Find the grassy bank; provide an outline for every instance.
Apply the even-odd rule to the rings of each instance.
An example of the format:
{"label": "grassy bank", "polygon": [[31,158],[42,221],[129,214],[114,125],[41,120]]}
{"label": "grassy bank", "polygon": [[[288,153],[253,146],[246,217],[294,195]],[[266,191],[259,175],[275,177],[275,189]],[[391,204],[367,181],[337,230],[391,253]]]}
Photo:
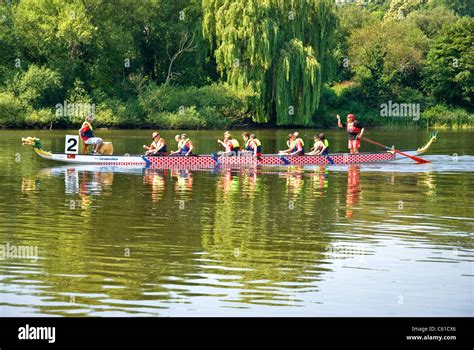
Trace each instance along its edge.
{"label": "grassy bank", "polygon": [[[20,128],[57,129],[79,127],[85,114],[95,114],[95,127],[116,128],[201,129],[221,129],[251,125],[258,128],[279,127],[273,123],[257,124],[252,123],[254,92],[250,89],[236,89],[227,84],[214,83],[200,87],[174,87],[167,85],[158,86],[151,84],[137,95],[126,100],[109,98],[102,96],[90,96],[79,91],[68,100],[58,104],[53,108],[37,108],[30,94],[19,97],[9,92],[0,92],[0,128]],[[355,85],[346,83],[322,89],[320,106],[317,112],[313,115],[311,127],[326,128],[335,126],[335,114],[343,116],[351,112],[367,126],[388,127],[447,128],[469,128],[474,126],[474,114],[466,110],[424,100],[417,104],[421,107],[418,115],[406,116],[383,116],[380,107],[384,100],[369,102],[360,88]],[[89,111],[84,106],[92,107]]]}
{"label": "grassy bank", "polygon": [[[375,98],[366,92],[363,86],[350,82],[345,82],[331,87],[327,86],[322,90],[320,107],[314,121],[316,127],[329,127],[335,124],[335,115],[339,114],[343,117],[349,113],[355,114],[357,118],[367,126],[388,127],[442,128],[474,128],[474,113],[463,108],[447,105],[419,95],[391,95]],[[386,113],[385,107],[391,106],[394,110],[397,107],[414,106],[411,114],[399,107],[398,113]]]}
{"label": "grassy bank", "polygon": [[126,100],[80,94],[58,104],[53,108],[36,108],[32,102],[25,98],[19,98],[12,93],[0,92],[0,128],[69,128],[81,125],[84,115],[89,114],[95,115],[95,127],[124,128],[147,128],[152,127],[166,129],[216,129],[224,128],[245,123],[251,119],[251,99],[254,93],[249,89],[235,89],[226,84],[214,84],[199,87],[173,87],[166,85],[158,86],[151,84],[139,94]]}

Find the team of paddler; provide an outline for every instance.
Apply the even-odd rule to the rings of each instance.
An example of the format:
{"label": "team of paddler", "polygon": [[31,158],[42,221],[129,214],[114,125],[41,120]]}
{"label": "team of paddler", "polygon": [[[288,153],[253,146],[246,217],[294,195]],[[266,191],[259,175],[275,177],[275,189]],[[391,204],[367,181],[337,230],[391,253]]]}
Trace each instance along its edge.
{"label": "team of paddler", "polygon": [[[143,145],[143,148],[146,150],[145,155],[156,156],[167,156],[168,154],[167,145],[165,139],[161,137],[157,131],[152,134],[153,141],[150,146]],[[178,145],[178,149],[175,151],[171,151],[168,155],[185,156],[192,156],[194,147],[191,140],[187,136],[187,134],[175,135],[175,140]]]}
{"label": "team of paddler", "polygon": [[[262,156],[262,144],[255,134],[246,132],[242,133],[243,143],[243,148],[237,139],[233,137],[229,131],[225,131],[223,140],[216,140],[225,150],[217,154],[220,156],[251,155],[258,158]],[[176,151],[168,152],[166,140],[162,138],[158,132],[153,132],[152,136],[153,140],[149,147],[144,144],[145,155],[154,156],[164,156],[168,155],[177,156],[193,156],[193,144],[186,134],[175,135],[175,139],[178,145]],[[323,155],[327,156],[329,153],[329,142],[323,133],[314,136],[314,144],[308,153],[304,153],[304,142],[297,131],[288,135],[287,149],[278,152],[281,155],[293,155],[298,156],[305,155]],[[342,124],[339,114],[337,117],[337,124],[339,128],[346,128],[349,138],[348,147],[351,154],[357,154],[360,147],[360,141],[364,132],[364,127],[355,118],[353,114],[348,114],[346,125]],[[95,144],[94,154],[98,147],[102,141],[102,139],[94,137],[90,117],[87,117],[79,132],[85,144]]]}

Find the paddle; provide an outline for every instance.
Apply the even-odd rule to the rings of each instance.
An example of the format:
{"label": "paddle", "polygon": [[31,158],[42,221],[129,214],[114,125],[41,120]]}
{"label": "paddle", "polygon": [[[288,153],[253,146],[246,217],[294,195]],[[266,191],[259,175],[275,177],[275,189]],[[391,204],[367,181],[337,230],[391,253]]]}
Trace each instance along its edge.
{"label": "paddle", "polygon": [[369,139],[362,137],[361,139],[368,142],[381,147],[385,148],[394,152],[402,155],[406,157],[410,158],[416,162],[422,164],[430,163],[430,161],[428,161],[422,158],[415,156],[410,155],[402,152],[390,147],[384,145]]}
{"label": "paddle", "polygon": [[325,155],[327,159],[330,163],[330,164],[334,165],[335,163],[331,157],[327,154]]}
{"label": "paddle", "polygon": [[320,154],[317,155],[320,156],[325,156],[328,161],[331,165],[334,165],[335,163],[333,159],[329,156],[329,154],[320,153]]}
{"label": "paddle", "polygon": [[281,154],[279,154],[280,158],[283,162],[285,165],[289,165],[290,163],[290,161]]}
{"label": "paddle", "polygon": [[151,161],[144,155],[142,155],[142,159],[146,162],[146,164],[145,168],[147,168],[151,165]]}
{"label": "paddle", "polygon": [[217,166],[220,166],[222,164],[219,160],[218,157],[219,156],[215,153],[212,154],[212,159],[216,162]]}

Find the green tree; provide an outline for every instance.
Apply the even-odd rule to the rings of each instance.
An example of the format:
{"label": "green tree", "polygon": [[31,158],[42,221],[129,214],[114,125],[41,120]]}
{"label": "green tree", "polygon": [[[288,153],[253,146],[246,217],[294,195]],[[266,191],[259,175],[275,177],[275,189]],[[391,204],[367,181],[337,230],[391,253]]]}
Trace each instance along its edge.
{"label": "green tree", "polygon": [[[329,78],[334,42],[334,35],[337,23],[334,1],[329,0],[292,1],[268,0],[263,2],[255,0],[203,0],[203,25],[205,37],[209,40],[211,51],[216,60],[217,68],[223,78],[232,85],[243,88],[250,85],[258,96],[254,102],[255,121],[260,122],[276,121],[277,125],[311,125],[312,117],[318,106],[321,84]],[[301,89],[302,85],[305,89],[304,94]]]}
{"label": "green tree", "polygon": [[[23,0],[15,7],[15,32],[22,44],[18,46],[25,60],[45,64],[61,73],[66,91],[73,88],[76,79],[83,81],[88,92],[96,90],[110,96],[115,96],[125,99],[136,92],[136,77],[161,83],[173,79],[173,83],[198,84],[208,82],[205,59],[206,47],[202,37],[199,0],[179,0],[171,2],[164,0],[146,0],[138,2],[119,0],[112,2],[105,2],[101,0],[74,0],[67,2],[60,0]],[[194,49],[175,58],[170,70],[171,59],[179,49],[180,39],[185,34],[190,38],[189,42]]]}
{"label": "green tree", "polygon": [[299,39],[294,39],[286,43],[279,53],[279,60],[277,63],[275,92],[276,98],[276,109],[278,113],[278,124],[283,125],[308,125],[312,119],[309,118],[315,112],[319,104],[320,94],[321,69],[311,46],[305,47]]}
{"label": "green tree", "polygon": [[59,73],[51,69],[44,67],[39,67],[35,65],[30,65],[27,71],[16,74],[12,80],[8,84],[17,97],[24,102],[34,108],[46,107],[51,108],[57,103],[62,101],[61,89],[62,85],[61,81],[61,77]]}
{"label": "green tree", "polygon": [[359,29],[353,32],[349,40],[350,49],[349,49],[352,66],[358,81],[367,87],[366,94],[367,98],[375,101],[379,98],[385,98],[384,94],[391,94],[399,85],[412,84],[420,79],[418,77],[421,73],[423,56],[427,49],[427,39],[419,29],[412,25],[408,25],[403,22],[389,20],[382,23],[376,23]]}
{"label": "green tree", "polygon": [[471,0],[431,0],[431,6],[435,7],[438,6],[443,6],[449,9],[462,16],[468,16],[473,17],[474,15],[474,2]]}
{"label": "green tree", "polygon": [[429,51],[425,64],[424,77],[424,88],[427,93],[442,101],[449,103],[463,105],[472,107],[472,102],[474,91],[474,19],[466,17],[457,21],[453,24],[444,28],[442,32],[435,40]]}
{"label": "green tree", "polygon": [[0,74],[0,83],[1,85],[8,76],[15,68],[15,60],[18,56],[17,55],[15,44],[13,19],[12,6],[0,5]]}
{"label": "green tree", "polygon": [[425,9],[418,11],[411,12],[406,18],[406,23],[413,24],[421,30],[427,37],[431,39],[437,36],[445,25],[451,24],[455,22],[458,18],[454,12],[442,6],[441,6],[430,9]]}
{"label": "green tree", "polygon": [[350,68],[351,63],[349,57],[349,39],[352,32],[363,27],[374,23],[380,21],[368,11],[362,7],[350,4],[350,5],[338,6],[337,13],[339,24],[337,29],[335,39],[336,45],[335,52],[336,68],[335,81],[342,81],[351,79],[353,76],[352,72]]}
{"label": "green tree", "polygon": [[93,43],[96,28],[92,24],[90,18],[82,1],[65,2],[61,0],[22,0],[14,8],[14,18],[15,34],[19,42],[18,47],[21,52],[20,59],[36,63],[40,65],[46,65],[52,69],[60,72],[66,88],[73,83],[76,77],[83,75],[83,66],[86,59],[87,48]]}

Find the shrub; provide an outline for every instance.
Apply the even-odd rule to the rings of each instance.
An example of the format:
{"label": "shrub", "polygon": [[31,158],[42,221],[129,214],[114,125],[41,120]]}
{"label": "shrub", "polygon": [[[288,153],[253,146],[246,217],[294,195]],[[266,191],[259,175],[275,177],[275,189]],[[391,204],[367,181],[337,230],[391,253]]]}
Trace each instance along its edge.
{"label": "shrub", "polygon": [[106,107],[107,108],[99,108],[96,112],[95,118],[94,122],[95,126],[101,127],[104,126],[111,127],[116,126],[121,124],[121,122],[117,115],[110,109]]}
{"label": "shrub", "polygon": [[[172,114],[180,113],[184,110],[194,107],[194,108],[202,118],[207,119],[207,126],[220,125],[227,125],[232,122],[238,122],[248,117],[249,101],[253,94],[250,88],[237,90],[231,87],[227,84],[212,84],[200,88],[194,87],[175,87],[167,85],[155,86],[150,86],[144,93],[139,96],[139,103],[144,113],[156,117],[157,113],[164,112],[168,112]],[[218,120],[220,118],[224,119],[222,121]]]}
{"label": "shrub", "polygon": [[25,113],[26,109],[24,105],[11,93],[7,92],[0,92],[0,126],[5,127],[19,126],[23,124],[25,119]]}
{"label": "shrub", "polygon": [[227,84],[213,84],[204,86],[198,90],[199,98],[199,108],[214,107],[217,112],[234,121],[245,118],[250,107],[249,104],[250,98],[254,96],[253,92],[250,88],[244,89],[236,89]]}
{"label": "shrub", "polygon": [[[413,121],[409,119],[386,117],[380,116],[380,103],[375,100],[370,104],[365,101],[364,89],[361,89],[360,85],[349,82],[345,82],[337,85],[331,88],[327,87],[323,90],[321,99],[322,101],[315,122],[318,127],[334,127],[336,124],[335,114],[340,114],[344,119],[347,114],[352,113],[365,125],[369,126],[390,125],[414,125]],[[418,98],[420,98],[419,94],[414,90],[408,88],[402,92],[402,97],[406,98],[399,101],[412,101],[417,103],[421,103]]]}
{"label": "shrub", "polygon": [[447,127],[453,127],[474,126],[474,114],[470,113],[462,108],[457,108],[451,107],[444,105],[438,104],[422,112],[422,120],[424,124],[430,127],[442,126]]}
{"label": "shrub", "polygon": [[60,92],[62,86],[60,76],[57,72],[45,67],[39,67],[31,64],[26,72],[17,73],[9,84],[13,93],[26,103],[31,105],[34,108],[51,107],[62,100]]}
{"label": "shrub", "polygon": [[474,40],[474,18],[463,18],[448,26],[445,26],[441,32],[436,38],[430,49],[424,65],[425,66],[424,79],[423,84],[425,92],[440,101],[450,104],[464,106],[472,106],[472,97],[474,94],[474,74],[473,76],[474,64],[472,58],[472,43]]}
{"label": "shrub", "polygon": [[143,111],[136,99],[131,99],[125,102],[115,99],[105,99],[96,106],[96,123],[101,126],[125,126],[132,127],[141,125],[144,120],[143,115]]}
{"label": "shrub", "polygon": [[37,127],[41,127],[49,125],[51,127],[54,122],[56,121],[56,117],[54,112],[50,109],[41,109],[35,110],[31,109],[26,113],[25,122],[29,125]]}
{"label": "shrub", "polygon": [[331,115],[334,115],[335,111],[337,108],[337,101],[338,97],[334,89],[325,85],[321,88],[321,92],[320,101],[319,107],[315,116],[313,116],[313,121],[316,126],[323,127],[327,127],[331,125]]}
{"label": "shrub", "polygon": [[67,101],[71,103],[76,103],[74,102],[83,103],[92,103],[92,99],[91,98],[87,92],[84,86],[84,83],[79,79],[75,79],[73,87],[70,88],[67,93]]}
{"label": "shrub", "polygon": [[232,120],[229,118],[224,118],[219,115],[219,113],[215,107],[205,107],[200,110],[200,115],[203,120],[205,124],[205,127],[211,129],[223,129],[227,128],[232,124]]}
{"label": "shrub", "polygon": [[147,117],[146,121],[154,126],[154,127],[162,129],[162,128],[183,129],[197,129],[201,128],[205,126],[205,122],[197,111],[194,106],[189,108],[185,108],[178,112],[158,112]]}

